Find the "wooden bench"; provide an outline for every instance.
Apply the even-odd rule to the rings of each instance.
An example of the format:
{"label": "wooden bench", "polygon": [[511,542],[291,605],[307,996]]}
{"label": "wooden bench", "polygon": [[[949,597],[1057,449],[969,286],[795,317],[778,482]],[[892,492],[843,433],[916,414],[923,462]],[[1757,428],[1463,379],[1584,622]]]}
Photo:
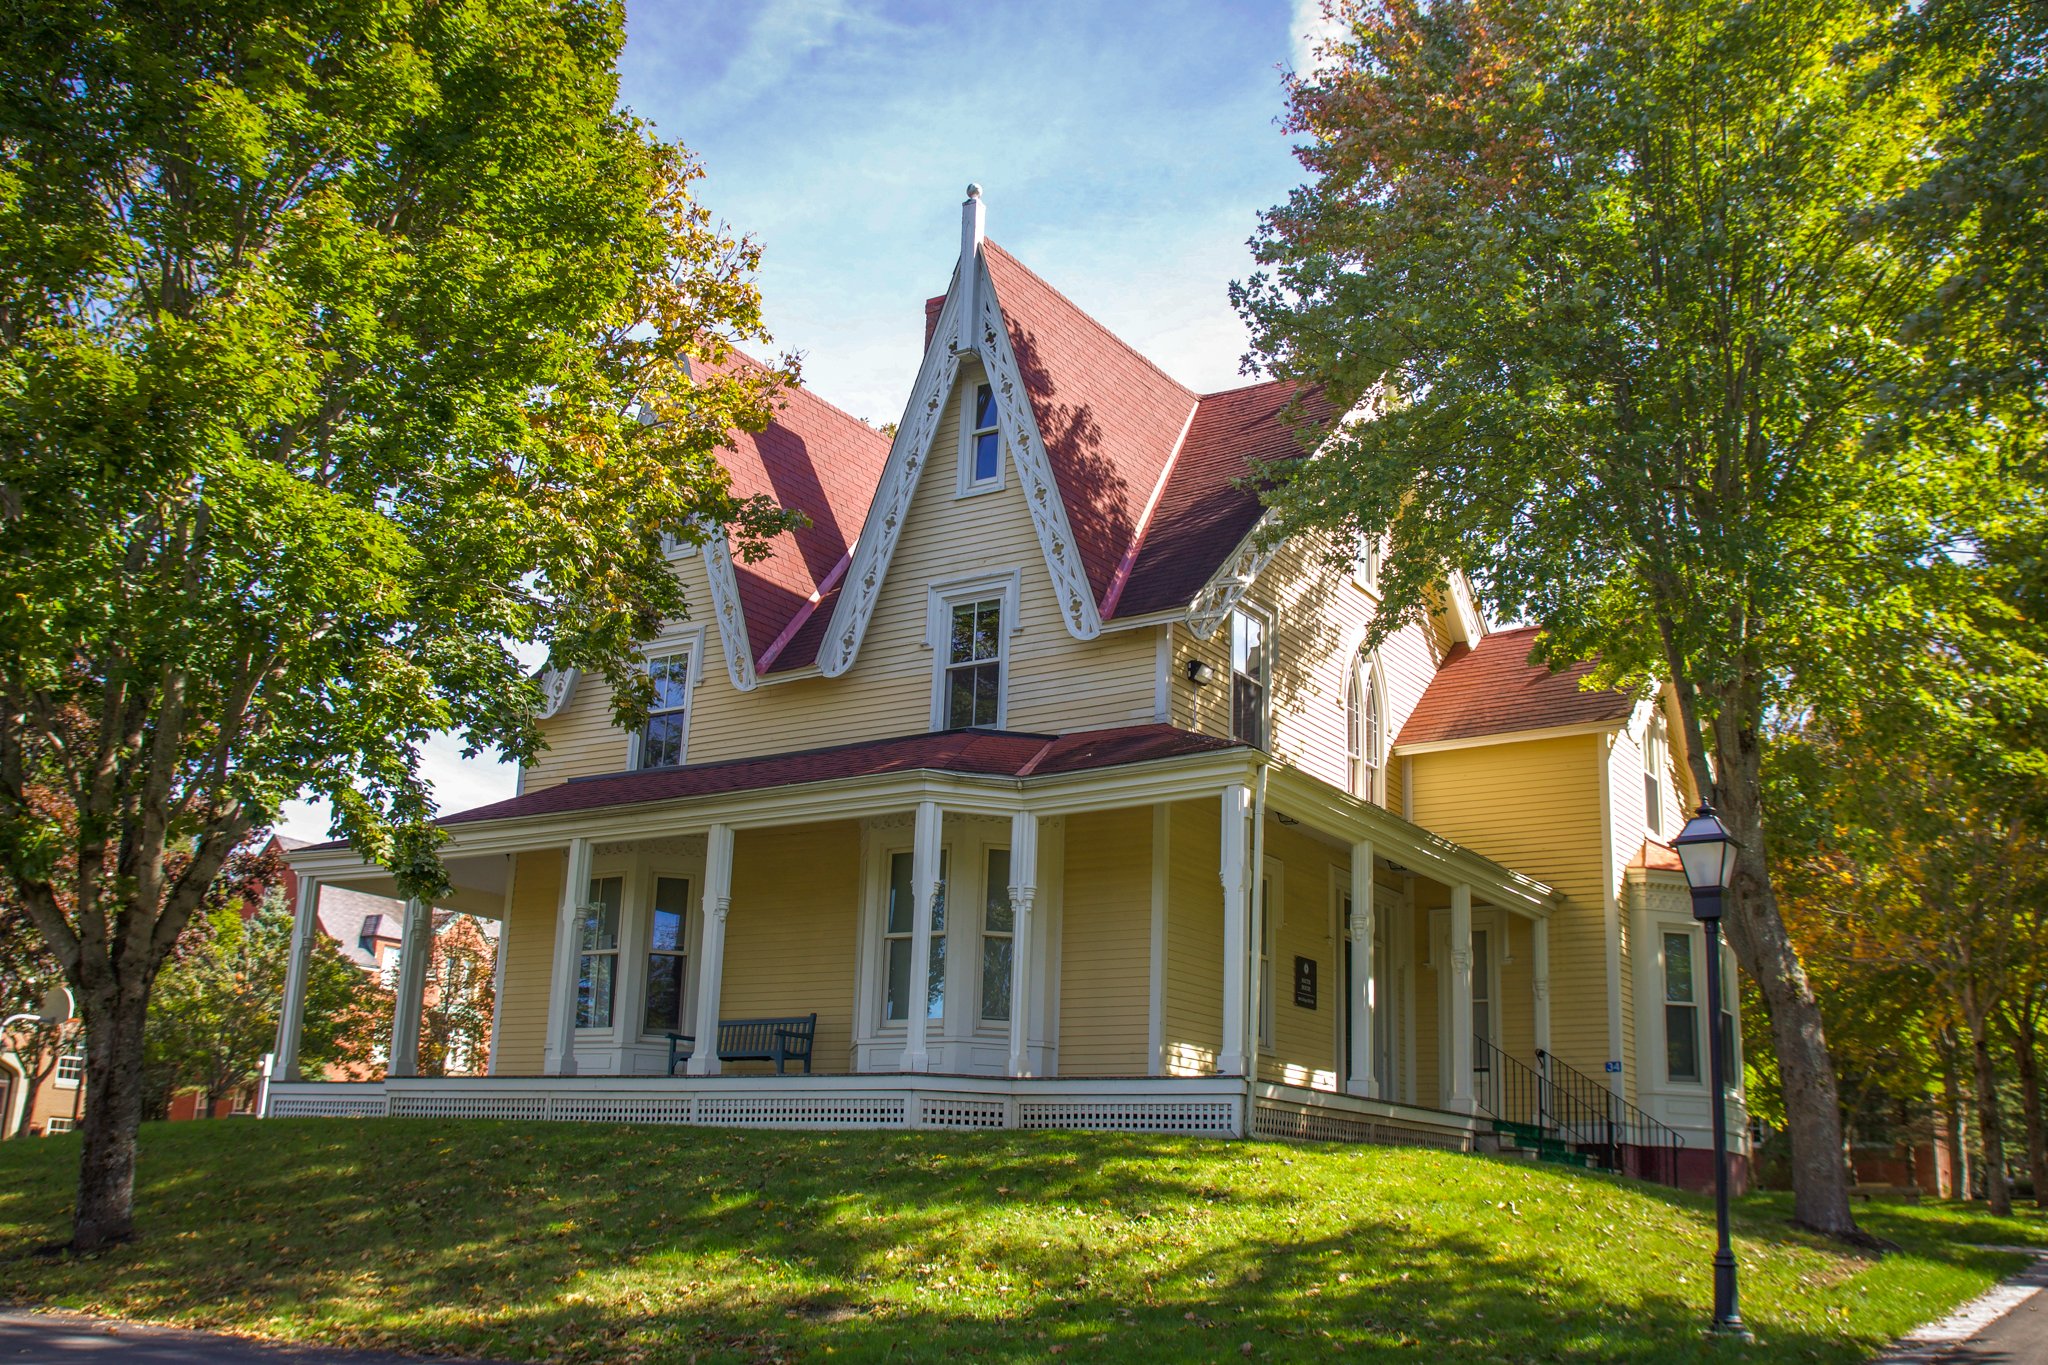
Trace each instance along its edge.
{"label": "wooden bench", "polygon": [[[755,1061],[772,1062],[778,1075],[785,1074],[785,1064],[801,1060],[804,1074],[810,1075],[817,1014],[805,1016],[720,1020],[718,1027],[717,1054],[720,1061]],[[668,1075],[675,1075],[678,1065],[688,1061],[694,1050],[694,1036],[668,1032],[669,1043]]]}

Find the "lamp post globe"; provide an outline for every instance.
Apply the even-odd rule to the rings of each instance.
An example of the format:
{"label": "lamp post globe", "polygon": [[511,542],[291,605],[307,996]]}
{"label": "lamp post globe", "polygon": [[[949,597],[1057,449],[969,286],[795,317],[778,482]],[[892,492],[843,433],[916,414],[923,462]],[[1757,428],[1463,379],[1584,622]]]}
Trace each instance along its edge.
{"label": "lamp post globe", "polygon": [[1730,1240],[1728,1160],[1726,1146],[1726,1053],[1722,1023],[1722,988],[1720,924],[1725,896],[1733,880],[1739,846],[1708,802],[1703,802],[1673,842],[1689,886],[1695,918],[1701,923],[1705,937],[1706,988],[1709,1004],[1710,1097],[1718,1244],[1714,1260],[1714,1304],[1711,1332],[1752,1340],[1739,1315],[1737,1269]]}

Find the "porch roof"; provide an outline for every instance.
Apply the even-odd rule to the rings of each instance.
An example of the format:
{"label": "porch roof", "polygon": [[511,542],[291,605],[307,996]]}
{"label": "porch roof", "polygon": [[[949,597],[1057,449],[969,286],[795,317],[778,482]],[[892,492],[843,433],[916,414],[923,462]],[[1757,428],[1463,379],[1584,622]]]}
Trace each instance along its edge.
{"label": "porch roof", "polygon": [[[1246,747],[1239,743],[1156,723],[1059,735],[980,729],[950,730],[725,761],[579,777],[535,792],[440,817],[441,826],[562,814],[662,801],[748,792],[828,781],[925,771],[1014,779],[1061,775]],[[333,841],[298,851],[316,852],[345,849],[346,841]]]}

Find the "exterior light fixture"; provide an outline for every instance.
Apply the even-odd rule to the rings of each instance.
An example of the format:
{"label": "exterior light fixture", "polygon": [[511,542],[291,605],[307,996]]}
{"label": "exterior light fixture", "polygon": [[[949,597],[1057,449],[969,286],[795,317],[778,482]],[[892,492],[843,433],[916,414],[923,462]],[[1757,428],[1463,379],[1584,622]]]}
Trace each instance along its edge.
{"label": "exterior light fixture", "polygon": [[1671,844],[1679,857],[1691,892],[1694,916],[1704,928],[1709,1025],[1710,1094],[1718,1243],[1714,1261],[1714,1303],[1711,1333],[1753,1340],[1739,1316],[1737,1269],[1730,1242],[1728,1171],[1726,1140],[1724,1031],[1721,1025],[1722,1002],[1720,926],[1725,896],[1733,881],[1739,846],[1709,804],[1703,803]]}
{"label": "exterior light fixture", "polygon": [[1201,687],[1209,684],[1215,680],[1215,669],[1208,663],[1200,659],[1191,658],[1187,661],[1185,672],[1188,679],[1194,686]]}

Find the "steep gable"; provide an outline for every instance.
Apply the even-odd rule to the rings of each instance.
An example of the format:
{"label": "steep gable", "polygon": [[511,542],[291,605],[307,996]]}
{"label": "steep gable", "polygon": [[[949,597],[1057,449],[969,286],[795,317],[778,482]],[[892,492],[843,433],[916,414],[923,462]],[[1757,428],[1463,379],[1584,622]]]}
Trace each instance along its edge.
{"label": "steep gable", "polygon": [[[808,524],[771,539],[768,554],[750,563],[739,560],[736,544],[715,547],[709,557],[714,597],[724,585],[736,600],[738,623],[729,623],[724,601],[718,613],[729,656],[744,653],[753,670],[768,674],[802,667],[814,662],[833,594],[844,573],[889,450],[889,438],[802,387],[788,390],[773,422],[760,433],[739,432],[719,456],[741,496],[764,495],[806,517]],[[755,364],[741,356],[735,364]]]}

